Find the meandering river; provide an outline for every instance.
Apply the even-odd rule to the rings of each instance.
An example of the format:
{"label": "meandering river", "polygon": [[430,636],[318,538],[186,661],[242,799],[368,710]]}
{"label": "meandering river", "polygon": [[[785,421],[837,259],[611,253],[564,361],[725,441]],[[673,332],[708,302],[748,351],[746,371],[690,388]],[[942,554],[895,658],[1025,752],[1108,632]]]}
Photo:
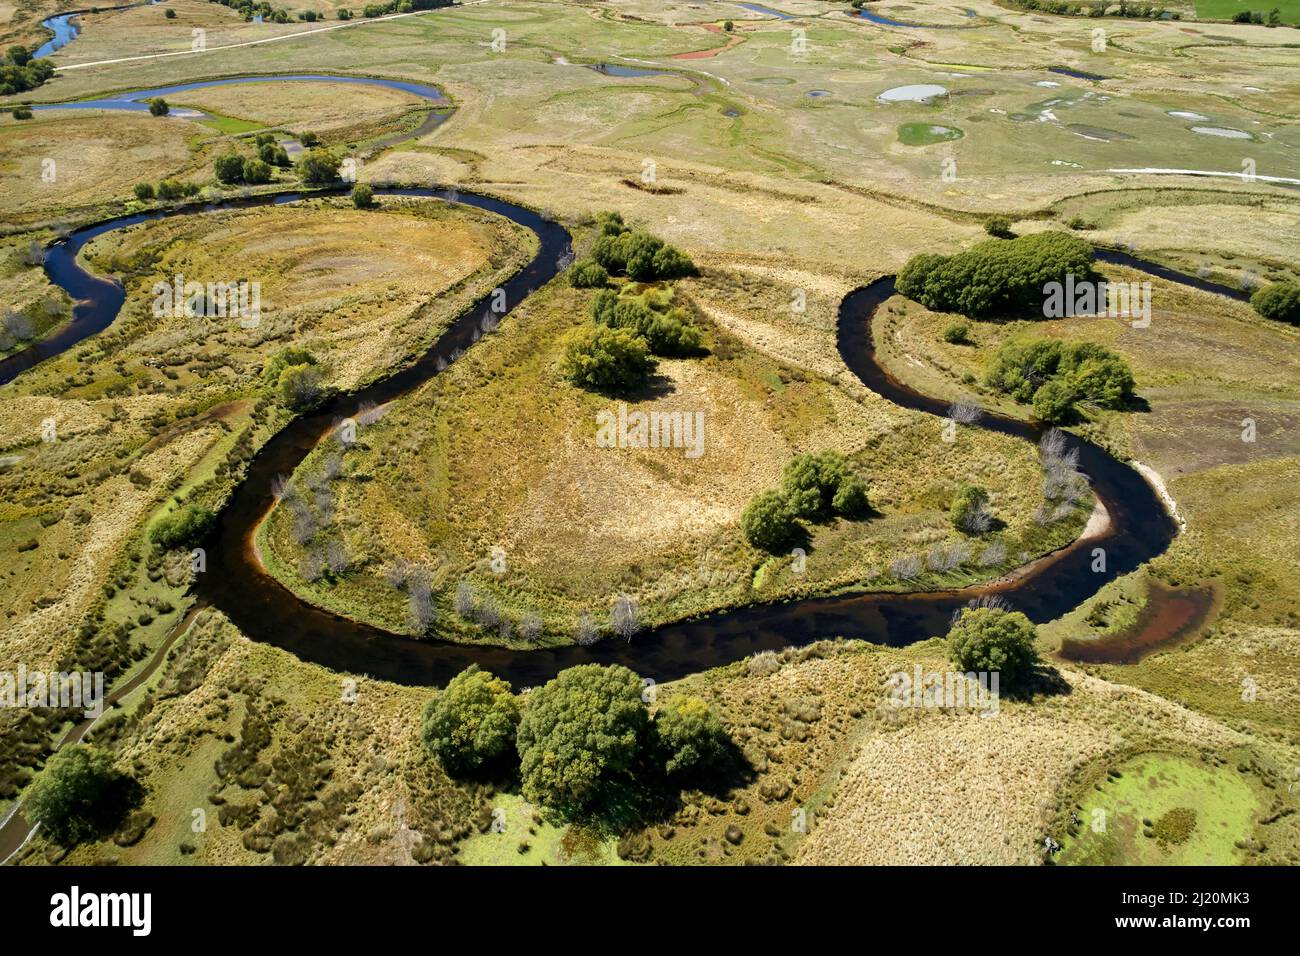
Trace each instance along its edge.
{"label": "meandering river", "polygon": [[[630,643],[611,639],[592,647],[517,649],[408,638],[339,616],[303,601],[264,570],[252,544],[258,527],[275,502],[271,488],[276,477],[290,473],[342,418],[353,416],[365,403],[386,404],[428,381],[457,351],[473,347],[486,302],[469,309],[418,361],[287,425],[259,451],[221,513],[208,549],[208,568],[196,586],[198,600],[221,609],[246,635],[327,667],[411,685],[440,685],[473,662],[523,687],[542,683],[564,668],[587,662],[620,663],[661,682],[755,654],[837,635],[899,646],[945,632],[953,612],[977,597],[996,594],[1037,622],[1052,620],[1165,549],[1177,530],[1153,489],[1138,472],[1095,445],[1070,435],[1067,440],[1111,520],[1101,535],[1082,540],[999,581],[957,590],[908,593],[859,593],[749,606],[671,625],[638,635]],[[295,202],[301,195],[289,194],[228,204],[130,216],[78,230],[51,248],[46,267],[52,280],[81,302],[78,331],[57,342],[58,352],[111,323],[123,304],[123,292],[116,283],[89,274],[77,263],[77,253],[91,238],[153,218],[175,215],[202,215],[237,205]],[[892,377],[876,358],[870,322],[878,306],[895,293],[891,276],[848,294],[839,308],[838,348],[846,364],[865,385],[901,407],[945,416],[949,401],[920,394]],[[560,272],[571,249],[567,231],[533,211],[496,198],[432,189],[380,189],[379,195],[429,197],[458,202],[499,214],[532,231],[540,241],[537,256],[504,286],[510,310]],[[1100,256],[1209,291],[1241,294],[1123,254],[1105,253]],[[1036,425],[997,415],[985,415],[976,425],[1035,442],[1040,436]],[[1106,550],[1105,572],[1093,572],[1095,548]]]}

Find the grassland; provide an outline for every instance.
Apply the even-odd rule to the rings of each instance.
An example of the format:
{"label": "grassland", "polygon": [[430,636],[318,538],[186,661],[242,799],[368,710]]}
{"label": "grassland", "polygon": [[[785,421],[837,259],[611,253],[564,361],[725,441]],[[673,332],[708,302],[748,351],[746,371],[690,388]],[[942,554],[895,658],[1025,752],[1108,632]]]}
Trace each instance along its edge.
{"label": "grassland", "polygon": [[[353,388],[423,348],[459,310],[514,270],[529,246],[498,218],[437,203],[393,201],[385,210],[361,212],[334,201],[318,200],[300,206],[246,210],[172,219],[91,245],[82,253],[91,266],[122,277],[128,290],[124,310],[111,329],[5,387],[0,554],[5,579],[1,660],[37,670],[75,661],[116,678],[130,671],[184,611],[191,568],[187,557],[157,553],[144,539],[148,526],[183,500],[219,506],[253,453],[283,421],[259,375],[265,362],[290,341],[308,345],[328,367],[336,387]],[[152,285],[176,274],[226,282],[231,262],[239,260],[243,279],[262,283],[263,310],[258,328],[244,329],[235,320],[156,317],[152,310]],[[358,256],[357,235],[370,235],[381,220],[386,238],[400,237],[401,247]],[[14,754],[5,748],[4,775]],[[26,718],[7,710],[5,720]]]}
{"label": "grassland", "polygon": [[[349,553],[359,557],[346,575],[309,582],[297,571],[316,539],[300,543],[294,509],[277,508],[259,538],[263,555],[287,584],[336,610],[409,634],[404,595],[389,582],[394,565],[427,567],[443,614],[438,634],[500,639],[458,622],[452,606],[459,584],[466,581],[513,619],[539,614],[551,640],[570,640],[583,614],[602,620],[622,592],[638,601],[643,624],[659,624],[728,606],[852,588],[907,589],[889,570],[899,559],[959,545],[978,551],[997,540],[1011,563],[951,572],[931,584],[986,578],[1070,541],[1082,526],[1090,504],[1055,523],[1035,519],[1045,505],[1034,450],[1021,441],[967,429],[956,442],[944,442],[936,420],[903,412],[859,386],[850,387],[834,346],[833,303],[824,299],[782,321],[778,308],[792,300],[793,287],[767,277],[718,268],[695,280],[641,290],[709,317],[714,303],[727,303],[728,314],[708,326],[707,357],[663,360],[649,388],[628,400],[628,409],[703,415],[702,455],[666,448],[601,448],[596,442],[596,419],[603,410],[617,415],[618,399],[581,392],[560,378],[562,337],[586,318],[594,294],[560,286],[539,294],[429,386],[389,407],[355,452],[346,452],[331,501]],[[794,454],[828,449],[842,451],[871,485],[872,517],[813,527],[802,569],[788,555],[770,556],[744,543],[739,517],[749,498],[778,481],[782,467]],[[973,542],[951,528],[945,509],[963,482],[991,488],[1002,531]],[[764,330],[768,339],[793,338],[816,359],[802,366],[761,350]],[[293,482],[308,488],[337,451],[330,447],[306,460]]]}

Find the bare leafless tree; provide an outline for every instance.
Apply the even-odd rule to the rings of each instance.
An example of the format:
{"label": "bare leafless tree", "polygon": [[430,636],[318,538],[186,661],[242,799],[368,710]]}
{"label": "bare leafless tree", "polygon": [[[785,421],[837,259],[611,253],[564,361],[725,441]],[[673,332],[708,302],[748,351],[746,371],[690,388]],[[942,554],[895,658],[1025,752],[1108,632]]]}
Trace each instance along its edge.
{"label": "bare leafless tree", "polygon": [[626,594],[622,594],[615,601],[611,610],[610,621],[611,628],[615,634],[629,642],[632,638],[641,628],[638,618],[638,607],[636,601]]}
{"label": "bare leafless tree", "polygon": [[601,634],[588,612],[583,612],[578,624],[575,636],[576,643],[582,646],[590,646],[598,642],[601,638]]}
{"label": "bare leafless tree", "polygon": [[541,618],[533,612],[528,612],[522,619],[519,626],[519,633],[522,638],[531,643],[535,643],[541,638],[543,631],[543,626]]}

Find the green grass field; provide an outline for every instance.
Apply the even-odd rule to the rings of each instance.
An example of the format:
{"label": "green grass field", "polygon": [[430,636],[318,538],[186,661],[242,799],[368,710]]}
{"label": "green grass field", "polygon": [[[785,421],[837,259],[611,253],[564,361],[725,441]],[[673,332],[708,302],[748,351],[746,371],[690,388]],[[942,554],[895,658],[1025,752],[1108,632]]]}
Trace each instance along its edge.
{"label": "green grass field", "polygon": [[1204,19],[1218,19],[1229,20],[1237,13],[1243,11],[1259,11],[1267,15],[1272,9],[1278,9],[1283,23],[1293,24],[1300,23],[1300,3],[1295,0],[1254,0],[1194,0],[1197,16]]}

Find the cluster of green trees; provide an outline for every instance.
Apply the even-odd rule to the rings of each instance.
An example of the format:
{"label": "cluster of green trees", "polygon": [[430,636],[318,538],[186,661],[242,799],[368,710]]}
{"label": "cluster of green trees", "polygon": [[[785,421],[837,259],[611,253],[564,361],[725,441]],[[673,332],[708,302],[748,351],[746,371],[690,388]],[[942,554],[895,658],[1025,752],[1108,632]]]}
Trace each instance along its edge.
{"label": "cluster of green trees", "polygon": [[568,275],[574,288],[601,288],[590,309],[594,325],[578,329],[567,338],[562,372],[569,381],[581,387],[605,391],[627,390],[643,384],[656,366],[653,356],[685,356],[700,353],[703,335],[683,308],[661,311],[648,305],[642,297],[624,295],[608,287],[611,276],[624,276],[637,282],[667,280],[695,274],[695,266],[687,256],[651,234],[630,229],[617,211],[597,215],[598,235],[589,258],[574,264]]}
{"label": "cluster of green trees", "polygon": [[277,353],[267,365],[263,372],[263,380],[273,388],[278,398],[285,406],[296,411],[308,410],[318,404],[329,394],[325,383],[326,371],[309,349],[292,346]]}
{"label": "cluster of green trees", "polygon": [[627,783],[635,773],[639,784],[656,777],[682,786],[726,764],[733,746],[719,716],[703,699],[686,696],[676,697],[652,714],[643,697],[642,679],[626,667],[591,664],[569,668],[522,699],[513,696],[511,685],[472,664],[431,700],[425,709],[420,730],[422,742],[450,775],[497,777],[518,770],[526,799],[573,817],[589,813],[611,790]]}
{"label": "cluster of green trees", "polygon": [[1238,11],[1233,14],[1232,23],[1248,23],[1276,27],[1282,25],[1280,8],[1274,7],[1266,14],[1261,11]]}
{"label": "cluster of green trees", "polygon": [[45,58],[33,60],[27,48],[15,45],[8,48],[4,60],[0,64],[0,97],[31,90],[40,86],[54,74],[54,67]]}
{"label": "cluster of green trees", "polygon": [[1086,280],[1092,275],[1093,247],[1084,240],[1059,230],[1010,239],[989,239],[951,257],[924,252],[909,260],[898,276],[897,291],[935,311],[959,313],[976,319],[1034,313],[1041,315],[1045,285],[1052,282],[1064,283],[1067,275],[1073,274],[1076,280]]}
{"label": "cluster of green trees", "polygon": [[844,457],[838,452],[828,450],[817,454],[807,453],[797,456],[787,463],[779,487],[761,492],[751,500],[742,515],[742,530],[751,545],[775,554],[793,542],[801,532],[800,520],[818,523],[827,521],[836,516],[848,518],[860,517],[869,509],[867,486],[851,469]]}
{"label": "cluster of green trees", "polygon": [[146,202],[154,199],[173,200],[190,197],[198,194],[201,188],[198,183],[169,179],[164,179],[156,185],[147,182],[136,184],[133,188],[134,195],[139,201]]}
{"label": "cluster of green trees", "polygon": [[1021,9],[1058,15],[1100,18],[1106,16],[1141,19],[1182,19],[1178,11],[1169,11],[1165,7],[1146,3],[1133,3],[1122,0],[1117,5],[1108,0],[1086,0],[1082,3],[1069,0],[1009,0],[1013,5]]}
{"label": "cluster of green trees", "polygon": [[1039,660],[1035,645],[1036,628],[1022,612],[1011,612],[995,607],[964,608],[947,635],[949,658],[961,672],[999,672],[1000,687],[1013,688],[1024,681],[1034,670]]}
{"label": "cluster of green trees", "polygon": [[661,356],[684,356],[698,353],[701,347],[702,339],[699,328],[691,323],[689,316],[682,309],[672,309],[666,313],[656,312],[639,299],[622,297],[615,290],[603,289],[592,303],[591,315],[597,325],[630,330],[645,339],[651,353]]}
{"label": "cluster of green trees", "polygon": [[1035,417],[1040,421],[1058,423],[1070,420],[1077,413],[1076,404],[1084,403],[1115,409],[1126,407],[1133,398],[1134,378],[1126,362],[1114,352],[1096,343],[1042,339],[1038,340],[1012,339],[1003,344],[994,357],[985,378],[989,385],[1023,403],[1032,403]]}
{"label": "cluster of green trees", "polygon": [[620,213],[607,211],[597,217],[600,233],[591,249],[591,259],[602,267],[608,275],[622,275],[640,283],[680,278],[696,274],[696,268],[692,260],[679,250],[647,232],[632,229],[625,224]]}
{"label": "cluster of green trees", "polygon": [[214,173],[219,182],[228,185],[244,183],[252,185],[270,182],[273,174],[271,166],[261,159],[252,157],[245,158],[237,153],[232,152],[217,156],[214,160]]}
{"label": "cluster of green trees", "polygon": [[1257,313],[1266,318],[1300,326],[1300,283],[1276,283],[1260,288],[1251,295],[1250,303]]}

